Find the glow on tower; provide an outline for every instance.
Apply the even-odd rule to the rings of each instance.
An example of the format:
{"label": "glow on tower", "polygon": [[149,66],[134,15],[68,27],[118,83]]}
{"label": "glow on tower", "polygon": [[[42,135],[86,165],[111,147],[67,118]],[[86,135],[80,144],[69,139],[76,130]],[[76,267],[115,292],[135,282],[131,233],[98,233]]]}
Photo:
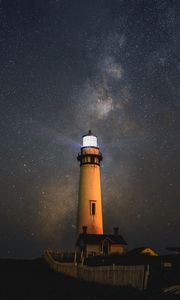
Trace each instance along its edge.
{"label": "glow on tower", "polygon": [[100,168],[100,163],[102,159],[102,155],[98,146],[96,135],[95,137],[89,130],[88,134],[83,136],[83,142],[80,153],[79,153],[77,158],[80,163],[80,172],[79,193],[78,206],[77,229],[77,235],[83,232],[83,229],[86,229],[88,234],[103,234],[103,227],[102,208],[101,191]]}

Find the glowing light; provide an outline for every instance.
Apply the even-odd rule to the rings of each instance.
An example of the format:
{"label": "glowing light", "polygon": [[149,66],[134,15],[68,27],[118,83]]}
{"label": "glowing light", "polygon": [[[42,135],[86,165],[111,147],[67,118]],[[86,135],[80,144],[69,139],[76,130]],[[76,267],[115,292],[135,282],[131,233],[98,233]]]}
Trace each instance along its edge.
{"label": "glowing light", "polygon": [[83,147],[89,147],[87,146],[91,147],[91,146],[93,147],[97,147],[97,137],[92,135],[87,135],[83,137]]}

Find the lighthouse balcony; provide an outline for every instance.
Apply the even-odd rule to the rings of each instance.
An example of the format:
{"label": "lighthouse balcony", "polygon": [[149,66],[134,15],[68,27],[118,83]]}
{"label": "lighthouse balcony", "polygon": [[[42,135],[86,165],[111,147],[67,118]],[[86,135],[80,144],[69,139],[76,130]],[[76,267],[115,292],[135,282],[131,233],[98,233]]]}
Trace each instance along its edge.
{"label": "lighthouse balcony", "polygon": [[103,158],[101,153],[99,151],[98,154],[94,153],[79,153],[77,157],[77,160],[81,162],[81,164],[87,163],[92,164],[96,164],[100,165],[100,162]]}

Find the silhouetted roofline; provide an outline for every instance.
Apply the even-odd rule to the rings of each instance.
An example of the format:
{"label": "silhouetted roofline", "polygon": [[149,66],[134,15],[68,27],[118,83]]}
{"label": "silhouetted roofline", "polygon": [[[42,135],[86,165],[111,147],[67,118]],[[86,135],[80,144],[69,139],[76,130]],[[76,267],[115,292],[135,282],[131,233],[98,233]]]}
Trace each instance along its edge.
{"label": "silhouetted roofline", "polygon": [[109,239],[112,244],[128,245],[124,239],[121,235],[105,234],[85,234],[81,233],[78,238],[77,241],[76,245],[79,245],[80,241],[82,241],[86,244],[99,244],[105,240],[105,239]]}
{"label": "silhouetted roofline", "polygon": [[166,249],[170,251],[179,252],[180,252],[180,247],[167,247]]}
{"label": "silhouetted roofline", "polygon": [[133,255],[140,255],[144,254],[142,255],[147,255],[147,253],[142,253],[144,250],[149,249],[151,250],[158,255],[158,252],[156,250],[149,246],[144,246],[140,247],[134,248],[133,249],[127,252],[127,256],[128,254]]}

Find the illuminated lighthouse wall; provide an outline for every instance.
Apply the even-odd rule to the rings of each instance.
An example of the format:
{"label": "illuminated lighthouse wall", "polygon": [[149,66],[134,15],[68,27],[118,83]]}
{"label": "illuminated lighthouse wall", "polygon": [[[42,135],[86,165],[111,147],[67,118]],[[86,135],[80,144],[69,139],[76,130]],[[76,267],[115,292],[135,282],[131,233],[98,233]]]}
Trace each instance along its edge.
{"label": "illuminated lighthouse wall", "polygon": [[83,144],[81,148],[81,152],[79,153],[77,158],[80,163],[80,172],[79,195],[77,225],[77,235],[83,232],[83,228],[86,229],[88,234],[103,234],[102,204],[101,195],[100,167],[100,163],[102,159],[101,153],[97,143],[97,137],[93,135],[90,130],[89,133],[83,136]]}

